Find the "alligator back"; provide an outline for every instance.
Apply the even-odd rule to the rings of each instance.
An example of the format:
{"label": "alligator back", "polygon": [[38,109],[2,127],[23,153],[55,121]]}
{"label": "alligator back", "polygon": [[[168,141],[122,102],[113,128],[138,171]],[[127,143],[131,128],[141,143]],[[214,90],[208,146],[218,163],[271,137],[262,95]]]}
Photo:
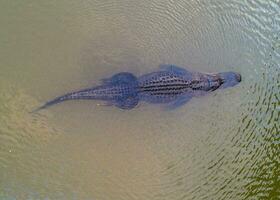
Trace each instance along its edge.
{"label": "alligator back", "polygon": [[170,66],[165,65],[161,66],[163,70],[156,72],[150,73],[142,76],[138,78],[139,96],[140,99],[151,103],[166,103],[171,102],[175,100],[179,97],[187,93],[191,94],[192,92],[191,86],[193,83],[193,74],[181,68],[172,65]]}

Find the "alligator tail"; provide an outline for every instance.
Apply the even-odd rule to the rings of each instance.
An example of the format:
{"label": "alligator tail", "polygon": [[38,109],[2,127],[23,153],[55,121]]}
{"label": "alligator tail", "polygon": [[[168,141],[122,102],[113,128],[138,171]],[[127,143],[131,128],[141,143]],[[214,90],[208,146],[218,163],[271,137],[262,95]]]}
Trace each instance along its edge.
{"label": "alligator tail", "polygon": [[97,91],[99,87],[97,87],[95,88],[85,89],[80,91],[72,92],[56,98],[47,102],[43,105],[36,109],[31,112],[32,113],[37,112],[43,109],[45,109],[53,105],[69,100],[87,99],[98,99],[98,95],[93,91]]}
{"label": "alligator tail", "polygon": [[70,93],[62,96],[60,96],[52,100],[47,102],[43,105],[37,108],[30,113],[34,113],[39,111],[43,109],[45,109],[51,106],[62,102],[68,100],[78,99],[79,98],[74,98],[73,94],[75,93]]}

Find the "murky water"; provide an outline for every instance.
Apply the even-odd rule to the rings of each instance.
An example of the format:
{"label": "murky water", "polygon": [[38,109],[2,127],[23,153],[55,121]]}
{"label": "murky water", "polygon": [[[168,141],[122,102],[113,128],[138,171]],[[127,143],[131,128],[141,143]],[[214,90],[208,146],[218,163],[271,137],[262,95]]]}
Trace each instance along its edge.
{"label": "murky water", "polygon": [[[138,1],[134,0],[106,1],[84,0],[39,1],[31,0],[15,1],[1,0],[0,5],[0,194],[0,199],[59,199],[136,200],[219,199],[280,199],[280,19],[280,0],[256,0],[250,1],[236,0],[172,1],[164,0]],[[99,79],[104,78],[121,71],[129,71],[139,75],[156,70],[159,63],[171,63],[194,70],[205,72],[234,71],[242,73],[243,81],[236,87],[221,91],[216,91],[207,96],[196,98],[178,110],[167,112],[154,105],[142,104],[132,111],[121,111],[114,107],[101,107],[90,101],[76,102],[66,102],[35,115],[28,112],[50,99],[66,92],[79,89],[97,84]]]}

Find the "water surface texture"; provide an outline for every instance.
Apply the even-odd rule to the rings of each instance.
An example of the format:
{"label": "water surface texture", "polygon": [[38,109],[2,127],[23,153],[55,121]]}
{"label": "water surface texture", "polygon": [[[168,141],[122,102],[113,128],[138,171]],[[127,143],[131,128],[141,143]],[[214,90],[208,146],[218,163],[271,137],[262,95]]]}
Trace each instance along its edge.
{"label": "water surface texture", "polygon": [[[280,199],[280,40],[280,0],[191,0],[152,0],[148,1],[126,0],[82,0],[65,0],[55,1],[25,0],[19,1],[1,0],[0,6],[0,199],[70,199],[127,200],[250,199]],[[219,90],[201,98],[194,98],[184,106],[174,111],[165,112],[160,106],[144,104],[130,111],[125,111],[112,107],[97,106],[97,102],[90,101],[66,102],[52,107],[37,114],[28,113],[48,100],[64,93],[96,85],[101,78],[105,78],[121,71],[128,71],[139,75],[156,70],[160,63],[170,63],[185,67],[193,71],[210,72],[235,71],[242,74],[242,82],[235,87],[224,90]]]}

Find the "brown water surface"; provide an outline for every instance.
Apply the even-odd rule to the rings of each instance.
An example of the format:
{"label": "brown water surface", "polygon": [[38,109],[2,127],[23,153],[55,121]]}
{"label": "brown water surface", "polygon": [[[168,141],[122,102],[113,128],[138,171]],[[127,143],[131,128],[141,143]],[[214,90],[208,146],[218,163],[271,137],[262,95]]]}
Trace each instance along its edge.
{"label": "brown water surface", "polygon": [[[14,1],[2,0],[0,6],[0,199],[37,199],[157,200],[202,199],[280,199],[280,37],[280,2],[276,0],[256,0],[252,1],[232,0],[177,1],[165,0],[161,1],[111,0],[106,1],[86,0],[82,1],[72,0],[49,1],[31,0]],[[121,71],[129,71],[139,75],[157,70],[160,63],[170,63],[185,67],[195,71],[208,72],[235,71],[242,74],[242,82],[238,86],[225,90],[216,91],[207,96],[195,98],[179,109],[169,112],[163,111],[162,107],[141,103],[135,110],[125,111],[112,107],[97,106],[95,101],[66,102],[52,107],[37,114],[29,114],[31,110],[56,96],[75,90],[96,85],[100,79]]]}

